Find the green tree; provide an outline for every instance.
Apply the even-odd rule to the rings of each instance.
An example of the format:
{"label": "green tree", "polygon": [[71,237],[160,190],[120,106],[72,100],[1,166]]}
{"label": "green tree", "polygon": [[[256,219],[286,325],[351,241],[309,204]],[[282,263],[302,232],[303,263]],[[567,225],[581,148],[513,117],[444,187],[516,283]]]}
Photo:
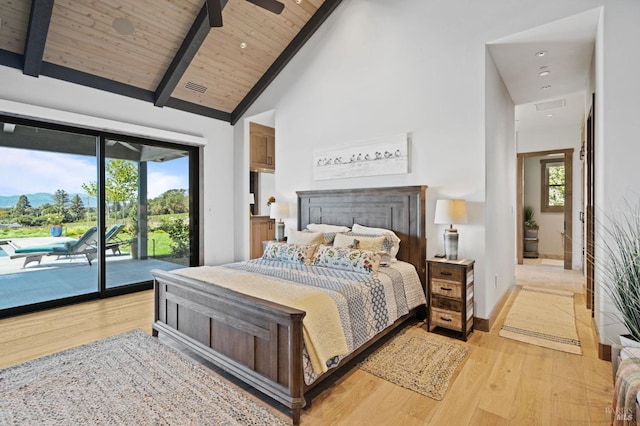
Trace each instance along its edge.
{"label": "green tree", "polygon": [[25,215],[32,215],[32,207],[26,195],[20,195],[14,209],[13,216],[17,217]]}
{"label": "green tree", "polygon": [[[105,166],[106,177],[105,186],[105,196],[107,203],[111,203],[115,209],[121,208],[122,217],[124,220],[124,204],[134,202],[137,195],[138,173],[136,165],[132,161],[116,159],[109,159]],[[90,196],[97,197],[97,183],[95,182],[83,183],[82,186],[83,190]]]}
{"label": "green tree", "polygon": [[552,166],[548,168],[549,201],[549,206],[564,206],[565,202],[565,174],[564,165],[560,165],[558,166]]}
{"label": "green tree", "polygon": [[149,211],[151,215],[173,214],[184,213],[188,212],[188,200],[185,189],[170,189],[159,196],[149,201]]}
{"label": "green tree", "polygon": [[69,212],[72,218],[72,221],[78,221],[84,218],[86,212],[86,208],[85,208],[82,200],[77,193],[71,200],[71,205],[69,208]]}

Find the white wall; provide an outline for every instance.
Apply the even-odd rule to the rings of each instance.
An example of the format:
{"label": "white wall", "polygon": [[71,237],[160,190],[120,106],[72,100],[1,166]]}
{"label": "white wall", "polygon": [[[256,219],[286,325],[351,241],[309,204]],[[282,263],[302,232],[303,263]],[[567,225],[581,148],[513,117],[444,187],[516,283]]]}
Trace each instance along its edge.
{"label": "white wall", "polygon": [[[204,194],[204,217],[200,218],[203,231],[205,264],[225,263],[233,260],[233,228],[228,225],[233,223],[235,212],[227,207],[233,195],[233,185],[220,185],[221,182],[231,182],[233,166],[229,160],[233,155],[232,137],[233,129],[228,123],[167,108],[157,108],[149,103],[45,77],[36,78],[25,76],[18,70],[0,65],[0,99],[22,104],[20,109],[27,115],[37,119],[40,107],[80,114],[73,117],[73,124],[79,126],[93,126],[97,121],[91,117],[99,117],[119,122],[115,126],[119,130],[155,137],[163,135],[163,130],[197,136],[205,138],[203,180]],[[128,124],[146,126],[145,130]]]}
{"label": "white wall", "polygon": [[[486,66],[485,44],[494,40],[593,8],[601,2],[594,0],[515,2],[506,0],[430,2],[415,0],[345,0],[249,110],[246,116],[274,109],[277,146],[276,196],[295,203],[295,190],[427,184],[428,256],[441,250],[442,226],[433,225],[434,201],[440,198],[461,197],[469,202],[469,225],[460,226],[460,255],[477,260],[476,289],[477,315],[486,319],[508,285],[513,282],[512,265],[516,254],[503,257],[514,243],[514,235],[491,234],[497,239],[489,241],[488,229],[499,229],[500,222],[514,217],[511,196],[498,194],[484,171],[506,176],[511,175],[508,154],[504,158],[488,144],[505,145],[508,131],[504,127],[486,128],[488,104],[496,103],[495,111],[506,110],[500,103],[499,84],[494,80],[495,90],[487,91]],[[314,181],[311,168],[314,147],[339,144],[408,131],[411,136],[410,172],[405,175]],[[247,126],[241,120],[235,127],[236,165],[246,170]],[[245,189],[244,171],[238,170],[236,184]],[[287,220],[287,226],[295,226],[295,216]],[[496,140],[486,141],[493,133],[500,135]],[[509,186],[515,193],[515,174]],[[497,290],[494,283],[496,273],[499,277]]]}
{"label": "white wall", "polygon": [[[640,55],[631,53],[628,44],[640,39],[640,2],[633,0],[606,1],[596,44],[596,91],[595,187],[596,243],[598,235],[602,235],[602,226],[607,226],[608,218],[622,208],[626,200],[635,205],[640,197],[638,186],[640,180],[640,169],[637,162],[640,157],[640,145],[638,141],[640,133],[640,107],[638,103],[640,96]],[[617,343],[617,335],[626,330],[611,315],[613,310],[607,302],[602,290],[601,265],[605,256],[602,245],[596,245],[596,286],[595,290],[596,304],[595,320],[598,327],[600,342],[606,344]]]}
{"label": "white wall", "polygon": [[515,107],[500,75],[487,49],[486,72],[486,108],[485,112],[486,120],[485,134],[486,146],[486,220],[485,253],[484,260],[486,265],[484,297],[475,299],[486,304],[477,310],[491,316],[494,308],[508,288],[515,285],[515,269],[516,247],[513,235],[516,218],[516,152],[515,129]]}
{"label": "white wall", "polygon": [[[541,160],[551,158],[538,156],[536,157],[528,157],[524,159],[524,206],[531,206],[534,213],[534,219],[539,226],[538,235],[539,242],[538,246],[538,250],[540,257],[551,256],[563,259],[564,257],[563,243],[564,221],[564,212],[541,212]],[[559,161],[563,161],[563,157],[559,157]],[[580,209],[579,204],[574,207]]]}
{"label": "white wall", "polygon": [[[538,131],[519,131],[517,136],[518,142],[517,153],[524,153],[564,149],[573,149],[573,199],[572,254],[572,269],[577,270],[582,270],[582,223],[580,220],[580,215],[582,199],[581,196],[583,190],[582,185],[582,161],[579,156],[582,140],[582,131],[580,126],[571,126],[567,127],[562,127],[550,128]],[[537,218],[541,218],[541,214],[537,213]]]}

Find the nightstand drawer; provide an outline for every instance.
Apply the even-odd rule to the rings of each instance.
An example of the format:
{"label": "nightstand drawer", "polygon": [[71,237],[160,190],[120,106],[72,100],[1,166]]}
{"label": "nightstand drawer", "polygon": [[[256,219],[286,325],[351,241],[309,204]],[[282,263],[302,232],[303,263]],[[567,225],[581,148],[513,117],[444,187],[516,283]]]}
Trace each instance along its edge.
{"label": "nightstand drawer", "polygon": [[440,297],[437,295],[432,296],[432,306],[439,309],[444,310],[451,311],[462,312],[462,302],[459,300]]}
{"label": "nightstand drawer", "polygon": [[461,330],[462,326],[461,316],[460,312],[456,312],[447,310],[440,309],[432,306],[431,311],[431,325],[435,326],[439,326],[456,330]]}
{"label": "nightstand drawer", "polygon": [[462,287],[460,282],[453,281],[440,279],[432,278],[431,283],[431,293],[450,297],[455,298],[460,298],[462,293]]}
{"label": "nightstand drawer", "polygon": [[453,281],[458,282],[462,282],[463,276],[464,271],[462,269],[449,266],[450,265],[446,265],[430,264],[431,272],[431,277],[434,279],[440,279]]}

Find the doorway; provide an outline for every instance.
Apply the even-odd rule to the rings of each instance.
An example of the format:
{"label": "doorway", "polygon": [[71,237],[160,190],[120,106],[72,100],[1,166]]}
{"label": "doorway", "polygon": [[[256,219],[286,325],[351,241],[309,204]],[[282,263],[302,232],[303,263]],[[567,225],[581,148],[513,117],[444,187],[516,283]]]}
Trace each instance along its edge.
{"label": "doorway", "polygon": [[[572,247],[573,177],[573,149],[554,150],[524,153],[517,154],[517,264],[524,264],[525,248],[529,256],[540,258],[561,259],[564,269],[572,269],[573,256]],[[525,235],[525,205],[538,213],[538,229],[537,236]],[[536,176],[536,173],[527,173],[532,167],[537,168],[540,178],[532,182],[528,179],[525,183],[526,176]],[[526,187],[538,188],[540,196],[531,197],[525,191]],[[541,244],[540,237],[544,235],[554,235],[553,237],[545,237],[545,243]],[[558,237],[559,247],[554,249],[554,237]],[[540,226],[544,223],[549,229],[544,229],[544,233],[540,233]],[[524,245],[533,245],[533,249]]]}

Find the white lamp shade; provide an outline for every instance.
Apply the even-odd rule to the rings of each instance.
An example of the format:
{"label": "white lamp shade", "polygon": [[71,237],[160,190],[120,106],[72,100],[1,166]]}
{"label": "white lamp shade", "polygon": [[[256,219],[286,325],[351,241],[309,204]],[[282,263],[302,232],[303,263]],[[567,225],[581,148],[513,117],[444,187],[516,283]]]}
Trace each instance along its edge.
{"label": "white lamp shade", "polygon": [[467,217],[466,204],[465,200],[437,200],[436,205],[434,224],[467,224]]}
{"label": "white lamp shade", "polygon": [[275,202],[277,203],[272,203],[270,207],[270,218],[275,219],[280,219],[288,216],[289,214],[289,207],[287,203],[279,203]]}

